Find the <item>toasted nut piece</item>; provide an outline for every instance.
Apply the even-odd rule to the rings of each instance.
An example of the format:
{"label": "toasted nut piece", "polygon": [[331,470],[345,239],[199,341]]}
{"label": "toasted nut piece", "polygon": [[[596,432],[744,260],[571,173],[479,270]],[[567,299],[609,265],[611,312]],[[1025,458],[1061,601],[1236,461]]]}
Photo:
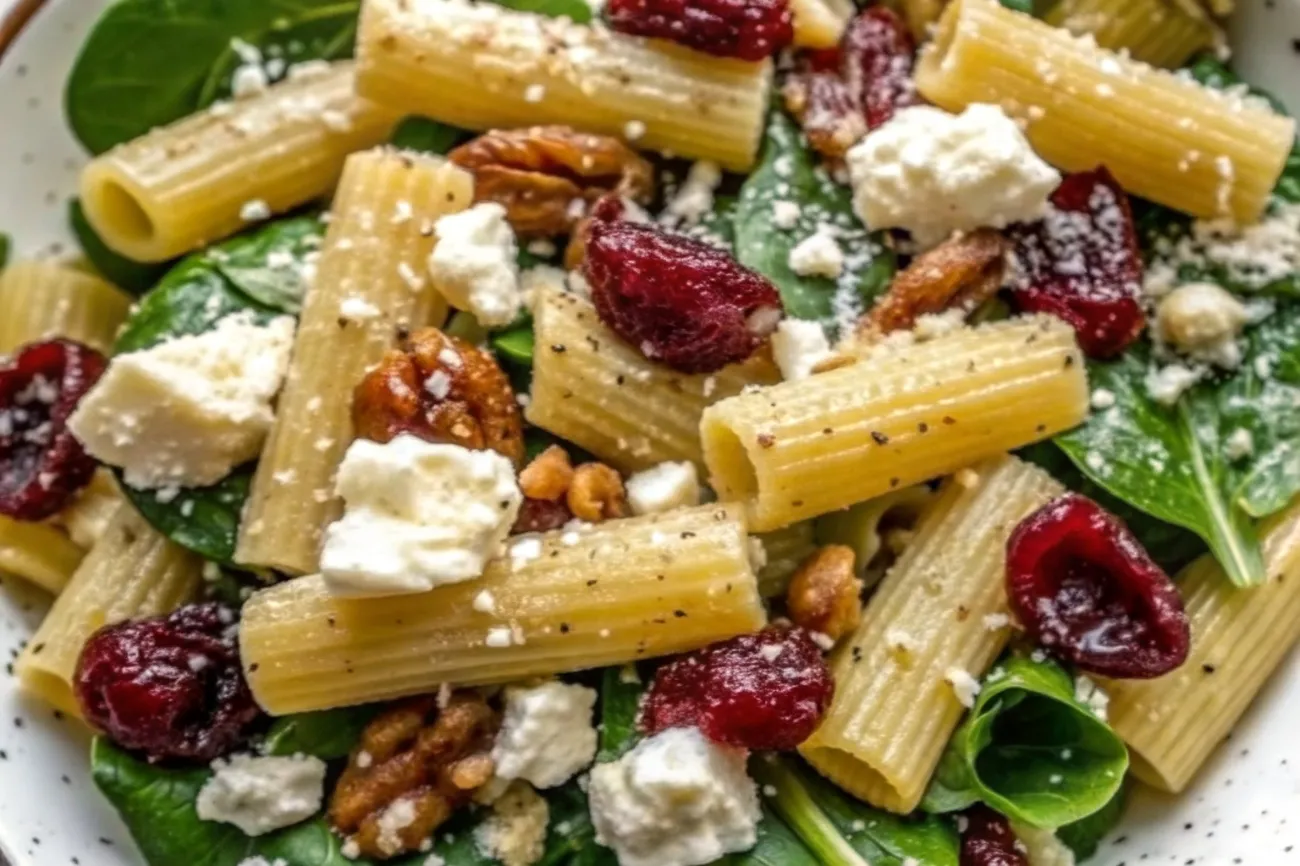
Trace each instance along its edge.
{"label": "toasted nut piece", "polygon": [[449,155],[451,161],[473,172],[475,179],[475,200],[499,203],[506,208],[508,221],[521,238],[553,237],[570,233],[586,210],[572,207],[575,199],[589,205],[611,191],[644,204],[654,196],[654,178],[652,166],[616,138],[579,132],[566,126],[543,126],[511,130],[493,130],[455,149]]}
{"label": "toasted nut piece", "polygon": [[455,443],[471,449],[492,449],[520,465],[524,455],[522,416],[508,379],[490,353],[432,327],[413,333],[405,350],[391,350],[357,387],[352,412],[357,436],[386,443],[405,431],[430,441]]}
{"label": "toasted nut piece", "polygon": [[567,453],[563,448],[553,444],[526,466],[519,476],[520,489],[528,498],[550,501],[558,501],[567,493],[574,478],[574,471]]}
{"label": "toasted nut piece", "polygon": [[832,160],[841,160],[849,149],[869,131],[863,109],[855,100],[849,88],[837,72],[826,70],[808,69],[794,72],[787,79],[781,91],[785,106],[800,124],[811,146],[824,156]]}
{"label": "toasted nut piece", "polygon": [[625,516],[627,512],[626,493],[621,476],[609,466],[599,463],[586,463],[577,468],[567,495],[567,503],[574,516],[582,520],[593,523]]}
{"label": "toasted nut piece", "polygon": [[854,574],[854,554],[851,548],[840,545],[828,545],[811,554],[801,565],[792,578],[787,594],[788,612],[795,623],[814,632],[819,632],[837,640],[856,629],[860,621],[862,605],[861,596],[863,584]]}
{"label": "toasted nut piece", "polygon": [[491,779],[494,770],[490,753],[500,721],[497,714],[476,691],[454,693],[445,709],[439,710],[436,697],[427,696],[400,703],[378,716],[365,729],[330,799],[329,818],[335,829],[355,842],[362,855],[379,860],[415,850],[460,807],[470,801],[473,790]]}

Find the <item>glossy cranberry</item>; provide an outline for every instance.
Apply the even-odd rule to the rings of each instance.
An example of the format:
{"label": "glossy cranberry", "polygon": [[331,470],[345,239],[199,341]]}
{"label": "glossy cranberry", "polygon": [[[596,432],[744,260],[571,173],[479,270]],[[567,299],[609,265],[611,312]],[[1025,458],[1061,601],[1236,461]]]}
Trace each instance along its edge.
{"label": "glossy cranberry", "polygon": [[883,6],[873,6],[860,13],[848,25],[841,43],[841,73],[851,95],[865,116],[868,129],[873,130],[890,120],[897,110],[916,104],[920,101],[912,79],[916,47],[908,28],[897,13]]}
{"label": "glossy cranberry", "polygon": [[1004,816],[983,805],[977,805],[963,814],[964,828],[961,837],[962,846],[959,866],[1029,866],[1029,862],[1007,820]]}
{"label": "glossy cranberry", "polygon": [[1183,664],[1190,647],[1189,625],[1181,599],[1172,581],[1151,558],[1123,522],[1086,497],[1070,493],[1045,505],[1022,521],[1010,536],[1007,553],[1008,594],[1013,608],[1030,635],[1048,651],[1086,671],[1114,678],[1152,678],[1168,673]]}
{"label": "glossy cranberry", "polygon": [[92,636],[80,656],[74,682],[77,698],[87,721],[124,747],[142,752],[152,760],[169,759],[208,762],[237,748],[260,713],[242,673],[235,633],[235,616],[230,609],[215,602],[186,606],[167,616],[108,625]]}
{"label": "glossy cranberry", "polygon": [[1126,194],[1107,170],[1103,168],[1067,176],[1052,196],[1050,214],[1041,222],[1013,226],[1008,232],[1015,245],[1013,295],[1017,306],[1023,311],[1048,313],[1065,321],[1075,329],[1081,347],[1090,358],[1109,358],[1118,355],[1137,338],[1145,326],[1145,316],[1139,302],[1143,272],[1131,210]]}
{"label": "glossy cranberry", "polygon": [[564,499],[551,501],[525,497],[510,534],[517,534],[552,531],[561,528],[574,518]]}
{"label": "glossy cranberry", "polygon": [[697,727],[713,741],[730,746],[766,750],[794,749],[814,733],[830,704],[835,687],[820,650],[805,629],[772,626],[760,633],[742,636],[713,645],[670,662],[659,669],[645,699],[640,725],[649,735],[674,727]]}
{"label": "glossy cranberry", "polygon": [[613,30],[633,35],[665,39],[698,51],[717,56],[760,61],[793,43],[793,16],[787,0],[608,0],[605,6],[605,19]]}
{"label": "glossy cranberry", "polygon": [[82,487],[89,483],[97,465],[67,428],[67,421],[84,395],[102,375],[107,363],[100,353],[79,343],[62,339],[27,345],[0,366],[0,514],[16,519],[31,521],[44,519],[60,511]]}
{"label": "glossy cranberry", "polygon": [[782,315],[781,299],[767,278],[740,265],[734,258],[714,246],[648,225],[626,221],[596,222],[589,227],[584,270],[598,314],[604,323],[650,359],[687,373],[709,373],[750,356],[775,328]]}

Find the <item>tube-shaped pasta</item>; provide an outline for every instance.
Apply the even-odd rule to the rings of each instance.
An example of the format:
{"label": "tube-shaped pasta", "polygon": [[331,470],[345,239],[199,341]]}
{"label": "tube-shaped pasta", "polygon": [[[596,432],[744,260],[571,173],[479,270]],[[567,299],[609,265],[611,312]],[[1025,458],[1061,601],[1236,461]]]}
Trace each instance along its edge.
{"label": "tube-shaped pasta", "polygon": [[1256,588],[1234,588],[1214,559],[1208,555],[1189,566],[1177,581],[1192,628],[1191,653],[1180,669],[1157,679],[1115,681],[1102,684],[1110,695],[1110,724],[1130,747],[1133,772],[1143,781],[1164,791],[1181,792],[1226,737],[1269,677],[1300,638],[1300,504],[1294,504],[1267,527],[1263,540],[1268,582]]}
{"label": "tube-shaped pasta", "polygon": [[793,17],[795,45],[808,48],[833,48],[838,45],[848,22],[855,12],[855,6],[847,0],[791,0],[790,7]]}
{"label": "tube-shaped pasta", "polygon": [[88,273],[45,261],[19,261],[0,271],[0,355],[10,353],[22,345],[55,337],[63,337],[81,342],[103,352],[111,350],[118,329],[125,319],[131,302],[129,297],[108,282]]}
{"label": "tube-shaped pasta", "polygon": [[1052,6],[1044,16],[1045,21],[1079,35],[1091,34],[1102,48],[1126,52],[1136,60],[1165,68],[1180,68],[1197,52],[1212,46],[1219,36],[1218,29],[1195,0],[1061,0]]}
{"label": "tube-shaped pasta", "polygon": [[690,461],[704,468],[700,438],[700,419],[707,405],[739,393],[748,384],[778,381],[780,377],[770,363],[758,358],[726,368],[715,375],[686,375],[649,361],[601,323],[593,305],[573,294],[552,288],[542,291],[535,306],[535,355],[531,398],[525,414],[529,422],[576,444],[615,467],[628,472],[646,468],[663,461]]}
{"label": "tube-shaped pasta", "polygon": [[99,542],[91,549],[16,662],[15,671],[22,687],[67,714],[81,715],[71,687],[76,665],[85,642],[99,627],[135,618],[167,613],[194,598],[201,580],[202,560],[159,535],[131,506],[122,506]]}
{"label": "tube-shaped pasta", "polygon": [[918,805],[944,749],[965,710],[953,690],[954,675],[979,679],[997,657],[1011,635],[1006,623],[1005,550],[1010,533],[1022,518],[1064,491],[1062,487],[1041,470],[1007,455],[971,467],[976,477],[965,486],[951,480],[922,514],[915,539],[888,573],[867,606],[859,630],[836,650],[831,661],[837,688],[833,703],[820,728],[799,750],[823,775],[858,797],[889,811],[908,813]]}
{"label": "tube-shaped pasta", "polygon": [[342,511],[333,490],[333,476],[353,437],[351,411],[354,389],[371,367],[395,344],[400,329],[442,324],[448,306],[423,274],[435,241],[432,224],[438,217],[470,206],[474,184],[469,174],[440,158],[380,149],[354,155],[347,160],[313,281],[306,296],[285,387],[279,399],[277,417],[263,451],[241,527],[236,556],[238,563],[300,575],[316,571],[323,528]]}
{"label": "tube-shaped pasta", "polygon": [[959,330],[928,342],[902,346],[887,342],[853,365],[730,398],[705,410],[701,426],[705,458],[720,499],[747,502],[752,531],[761,532],[840,509],[956,470],[970,463],[1046,438],[1080,423],[1087,416],[1089,395],[1082,357],[1072,330],[1057,319],[1035,316]]}
{"label": "tube-shaped pasta", "polygon": [[358,39],[358,93],[404,113],[424,115],[456,126],[479,130],[562,123],[589,132],[625,137],[639,146],[691,158],[712,160],[740,172],[753,166],[760,143],[773,73],[770,61],[755,63],[713,57],[663,42],[617,34],[598,23],[590,26],[509,9],[494,3],[463,0],[365,0]]}
{"label": "tube-shaped pasta", "polygon": [[65,534],[49,524],[16,521],[0,516],[0,573],[18,576],[56,595],[61,592],[82,560],[85,552]]}
{"label": "tube-shaped pasta", "polygon": [[94,159],[81,174],[81,195],[88,220],[111,248],[138,261],[163,261],[235,233],[250,223],[294,208],[326,194],[338,180],[346,155],[386,141],[398,116],[354,95],[354,65],[343,61],[321,72],[314,68],[273,86],[260,95],[219,105],[128,142]]}
{"label": "tube-shaped pasta", "polygon": [[790,580],[801,564],[818,549],[814,535],[813,523],[805,521],[768,533],[753,537],[763,546],[764,562],[757,572],[760,591],[765,598],[783,595],[787,590]]}
{"label": "tube-shaped pasta", "polygon": [[973,103],[994,103],[1027,122],[1027,137],[1044,159],[1067,171],[1083,171],[1104,164],[1127,191],[1197,217],[1230,216],[1243,223],[1253,222],[1262,214],[1295,139],[1295,121],[1276,114],[1260,100],[1220,92],[1098,47],[1095,43],[1002,6],[997,0],[953,0],[941,19],[935,39],[924,50],[916,71],[917,88],[929,101],[955,112]]}
{"label": "tube-shaped pasta", "polygon": [[374,701],[434,691],[442,684],[483,684],[628,662],[686,650],[762,627],[765,617],[749,557],[748,538],[738,509],[712,505],[647,517],[603,523],[574,538],[559,532],[517,541],[511,556],[492,562],[481,578],[399,598],[348,600],[331,597],[320,577],[302,578],[258,593],[245,605],[241,627],[241,652],[255,696],[263,707],[275,715]]}

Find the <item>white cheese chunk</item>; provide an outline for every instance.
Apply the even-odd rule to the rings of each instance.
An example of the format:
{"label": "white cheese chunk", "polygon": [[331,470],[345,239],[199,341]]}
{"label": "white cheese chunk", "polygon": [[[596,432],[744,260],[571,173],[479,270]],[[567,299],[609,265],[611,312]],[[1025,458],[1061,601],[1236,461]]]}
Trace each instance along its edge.
{"label": "white cheese chunk", "polygon": [[786,382],[808,378],[817,364],[831,355],[831,348],[823,327],[818,322],[786,318],[782,320],[770,339],[774,359]]}
{"label": "white cheese chunk", "polygon": [[1213,283],[1190,283],[1178,287],[1163,298],[1157,308],[1156,332],[1160,339],[1178,352],[1191,358],[1231,369],[1240,365],[1241,349],[1237,340],[1250,317],[1246,306],[1228,291]]}
{"label": "white cheese chunk", "polygon": [[322,806],[327,765],[318,758],[300,755],[292,757],[258,757],[247,755],[234,755],[228,760],[219,759],[212,764],[214,774],[202,787],[196,801],[197,814],[201,820],[233,824],[248,836],[257,836],[296,824],[315,815]]}
{"label": "white cheese chunk", "polygon": [[436,287],[448,302],[459,309],[471,312],[480,323],[489,327],[507,325],[515,319],[522,306],[516,240],[502,205],[494,203],[480,203],[465,211],[441,217],[434,226],[438,241],[428,261],[429,271]]}
{"label": "white cheese chunk", "polygon": [[271,401],[280,389],[288,364],[295,326],[292,318],[281,317],[262,327],[245,314],[227,317],[206,333],[174,338],[151,348],[115,357],[98,383],[86,394],[68,425],[89,453],[102,462],[123,469],[126,482],[133,487],[150,489],[205,486],[221,480],[239,465],[258,455],[274,418]]}
{"label": "white cheese chunk", "polygon": [[549,822],[549,808],[546,801],[525,783],[516,782],[492,802],[492,812],[475,830],[475,840],[483,853],[507,866],[531,866],[544,856]]}
{"label": "white cheese chunk", "polygon": [[598,695],[593,689],[552,681],[533,687],[510,687],[506,689],[502,726],[492,752],[498,778],[510,780],[523,779],[540,788],[551,788],[562,784],[592,763],[596,752],[598,736],[591,719]]}
{"label": "white cheese chunk", "polygon": [[860,142],[846,154],[857,213],[870,229],[905,228],[922,247],[934,246],[956,231],[966,231],[985,226],[1003,228],[1013,223],[1038,219],[1046,214],[1048,197],[1060,182],[1060,175],[1035,154],[1018,125],[998,106],[974,103],[958,116],[929,106],[906,107]]}
{"label": "white cheese chunk", "polygon": [[1181,364],[1173,364],[1163,367],[1150,369],[1145,378],[1145,385],[1149,395],[1153,400],[1163,405],[1172,406],[1176,404],[1184,392],[1200,381],[1204,377],[1206,370],[1202,367],[1188,367]]}
{"label": "white cheese chunk", "polygon": [[666,206],[664,214],[667,221],[674,224],[683,223],[690,225],[696,224],[714,208],[714,192],[721,183],[722,173],[718,164],[707,161],[697,161],[692,166],[681,187]]}
{"label": "white cheese chunk", "polygon": [[981,685],[967,670],[956,668],[949,668],[945,673],[945,679],[952,687],[954,694],[962,705],[967,708],[974,707],[975,699],[981,691]]}
{"label": "white cheese chunk", "polygon": [[801,276],[818,276],[834,279],[842,274],[845,264],[844,252],[830,232],[819,229],[792,248],[788,256],[788,265],[793,272]]}
{"label": "white cheese chunk", "polygon": [[336,595],[367,597],[413,593],[478,577],[509,534],[522,500],[511,461],[492,451],[476,451],[455,445],[426,442],[407,433],[385,444],[360,439],[350,446],[338,471],[336,488],[346,505],[343,517],[326,529],[320,567],[328,588]]}
{"label": "white cheese chunk", "polygon": [[597,842],[616,851],[621,866],[703,866],[729,853],[747,851],[757,843],[757,825],[761,817],[757,788],[746,772],[747,752],[713,744],[694,728],[673,728],[644,740],[618,761],[597,765],[591,773],[588,793]]}
{"label": "white cheese chunk", "polygon": [[634,474],[626,480],[626,490],[628,502],[634,515],[653,514],[700,504],[701,493],[696,467],[691,462],[663,462],[651,468]]}

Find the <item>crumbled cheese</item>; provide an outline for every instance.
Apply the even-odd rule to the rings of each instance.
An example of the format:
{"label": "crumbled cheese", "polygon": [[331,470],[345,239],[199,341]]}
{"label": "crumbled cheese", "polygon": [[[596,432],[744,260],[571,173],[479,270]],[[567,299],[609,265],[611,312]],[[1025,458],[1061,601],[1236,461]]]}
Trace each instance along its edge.
{"label": "crumbled cheese", "polygon": [[526,102],[533,103],[539,103],[544,99],[546,91],[545,86],[540,84],[531,84],[524,90],[524,98]]}
{"label": "crumbled cheese", "polygon": [[211,764],[215,774],[202,786],[196,800],[197,815],[203,820],[233,824],[248,836],[258,836],[299,823],[315,815],[322,806],[327,765],[318,758],[300,755],[292,757],[258,757],[242,754],[233,756],[228,760],[220,759]]}
{"label": "crumbled cheese", "polygon": [[485,639],[485,645],[491,648],[509,648],[513,643],[513,631],[509,627],[497,626],[489,629],[488,633]]}
{"label": "crumbled cheese", "polygon": [[772,204],[772,210],[773,224],[779,229],[787,231],[794,229],[798,223],[802,213],[802,208],[797,202],[786,200],[774,200]]}
{"label": "crumbled cheese", "polygon": [[266,201],[259,199],[246,201],[241,207],[240,212],[240,218],[245,221],[252,222],[267,220],[272,216],[272,212]]}
{"label": "crumbled cheese", "polygon": [[693,462],[663,462],[650,469],[636,473],[628,478],[625,485],[628,503],[634,515],[654,514],[699,504],[701,494],[697,471]]}
{"label": "crumbled cheese", "polygon": [[1149,370],[1145,379],[1145,385],[1149,395],[1154,401],[1167,406],[1174,406],[1183,393],[1204,377],[1206,369],[1188,367],[1181,364],[1171,364],[1166,366]]}
{"label": "crumbled cheese", "polygon": [[891,649],[912,653],[918,652],[925,646],[922,642],[910,634],[896,627],[889,627],[884,634],[885,644]]}
{"label": "crumbled cheese", "polygon": [[1234,296],[1219,286],[1211,283],[1189,283],[1176,288],[1162,299],[1157,308],[1156,333],[1159,338],[1176,351],[1195,360],[1233,369],[1240,365],[1241,351],[1237,338],[1250,318],[1246,306]]}
{"label": "crumbled cheese", "polygon": [[978,487],[980,483],[980,474],[973,469],[969,468],[964,468],[954,473],[953,478],[954,482],[959,486],[965,489],[974,489]]}
{"label": "crumbled cheese", "polygon": [[929,106],[905,108],[855,146],[847,154],[856,212],[871,230],[895,227],[908,229],[919,244],[929,248],[955,232],[987,226],[1002,228],[1016,222],[1037,220],[1046,213],[1048,197],[1060,181],[1060,175],[1035,154],[1019,127],[999,106],[974,104],[957,116]]}
{"label": "crumbled cheese", "polygon": [[984,616],[983,621],[984,628],[989,631],[998,631],[1009,627],[1011,623],[1010,617],[1004,613],[992,613]]}
{"label": "crumbled cheese", "polygon": [[243,99],[260,95],[266,92],[269,84],[269,78],[264,68],[257,64],[246,64],[236,68],[232,76],[231,85],[231,94],[236,99]]}
{"label": "crumbled cheese", "polygon": [[696,728],[672,728],[640,742],[632,751],[615,762],[599,764],[591,772],[588,793],[597,842],[614,850],[621,866],[698,866],[710,863],[729,853],[747,851],[756,844],[758,823],[761,817],[757,787],[746,773],[746,752],[711,743]]}
{"label": "crumbled cheese", "polygon": [[674,224],[683,223],[689,225],[695,225],[714,208],[714,192],[721,183],[722,173],[718,164],[707,161],[697,161],[692,166],[682,186],[668,203],[664,212],[666,221]]}
{"label": "crumbled cheese", "polygon": [[288,366],[295,326],[292,318],[280,317],[265,325],[256,324],[248,313],[227,317],[206,333],[176,337],[149,349],[117,356],[68,421],[69,427],[90,454],[102,462],[123,469],[126,482],[135,488],[154,489],[206,486],[225,478],[235,467],[257,456],[273,421],[272,400],[279,391]]}
{"label": "crumbled cheese", "polygon": [[1111,408],[1116,404],[1116,397],[1114,393],[1108,389],[1102,388],[1096,388],[1091,395],[1091,405],[1094,410],[1102,411]]}
{"label": "crumbled cheese", "polygon": [[1105,722],[1108,714],[1109,695],[1091,679],[1083,675],[1078,675],[1075,680],[1075,700],[1084,705],[1097,717]]}
{"label": "crumbled cheese", "polygon": [[591,764],[595,755],[598,737],[591,718],[598,694],[589,688],[552,681],[531,687],[510,687],[506,689],[502,726],[492,752],[498,778],[510,780],[522,779],[540,788],[552,788],[564,783]]}
{"label": "crumbled cheese", "polygon": [[1155,245],[1155,257],[1146,273],[1144,287],[1149,296],[1160,297],[1180,285],[1179,272],[1185,268],[1195,272],[1213,271],[1221,273],[1230,284],[1250,290],[1260,290],[1289,277],[1300,269],[1300,204],[1277,204],[1258,222],[1245,227],[1226,219],[1194,221],[1188,234],[1158,240]]}
{"label": "crumbled cheese", "polygon": [[530,866],[540,860],[544,854],[549,822],[549,809],[546,801],[525,783],[516,782],[492,802],[492,813],[475,829],[475,840],[483,853],[507,866]]}
{"label": "crumbled cheese", "polygon": [[380,814],[376,822],[378,832],[376,843],[380,851],[386,855],[391,856],[401,852],[404,846],[401,832],[414,824],[417,817],[414,800],[410,798],[400,798],[391,802]]}
{"label": "crumbled cheese", "polygon": [[494,595],[488,590],[483,590],[476,595],[472,603],[473,609],[478,612],[490,615],[496,614],[496,603]]}
{"label": "crumbled cheese", "polygon": [[952,686],[954,694],[962,705],[967,708],[972,708],[981,689],[979,682],[966,669],[950,668],[945,672],[945,680]]}
{"label": "crumbled cheese", "polygon": [[644,136],[646,132],[646,125],[642,122],[638,120],[631,120],[624,124],[624,137],[630,141],[634,141],[638,140]]}
{"label": "crumbled cheese", "polygon": [[806,238],[791,249],[788,256],[788,265],[793,272],[801,276],[818,276],[835,279],[843,273],[845,262],[844,252],[832,234],[819,228],[816,232]]}
{"label": "crumbled cheese", "polygon": [[794,381],[809,377],[816,365],[833,354],[824,328],[818,322],[787,318],[781,321],[770,338],[773,357],[785,380]]}
{"label": "crumbled cheese", "polygon": [[479,203],[465,211],[441,217],[434,226],[438,241],[427,265],[436,288],[454,307],[471,312],[480,323],[486,326],[505,326],[515,319],[522,306],[516,239],[506,217],[505,207],[495,203]]}
{"label": "crumbled cheese", "polygon": [[1249,456],[1254,453],[1254,440],[1250,431],[1243,428],[1237,428],[1227,437],[1224,447],[1224,456],[1231,461],[1236,461]]}
{"label": "crumbled cheese", "polygon": [[1075,866],[1076,860],[1073,851],[1058,838],[1053,830],[1036,828],[1019,822],[1012,822],[1012,829],[1017,840],[1021,843],[1028,866]]}
{"label": "crumbled cheese", "polygon": [[469,449],[456,445],[426,442],[410,434],[402,434],[385,444],[360,439],[350,446],[337,473],[336,489],[347,505],[344,516],[326,529],[320,565],[327,586],[335,595],[367,597],[411,593],[478,577],[509,533],[523,501],[511,462],[494,451]]}
{"label": "crumbled cheese", "polygon": [[340,318],[350,322],[360,323],[377,318],[382,314],[379,308],[372,303],[362,298],[353,296],[345,299],[341,302],[339,309]]}

